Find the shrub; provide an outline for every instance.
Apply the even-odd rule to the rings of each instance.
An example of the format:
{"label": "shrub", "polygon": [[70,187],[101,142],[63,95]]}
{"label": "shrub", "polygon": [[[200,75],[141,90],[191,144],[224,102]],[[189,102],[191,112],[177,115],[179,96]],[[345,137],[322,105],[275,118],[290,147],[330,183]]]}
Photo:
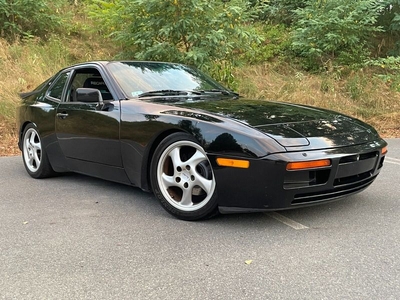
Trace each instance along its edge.
{"label": "shrub", "polygon": [[30,37],[34,36],[41,37],[47,37],[48,34],[55,31],[62,26],[62,20],[59,14],[57,14],[57,9],[61,2],[59,1],[33,0],[0,0],[0,36],[10,41],[18,39],[22,37]]}
{"label": "shrub", "polygon": [[296,54],[306,58],[306,66],[311,69],[317,69],[326,66],[332,62],[345,65],[354,65],[361,64],[369,55],[369,43],[372,35],[382,29],[375,24],[379,15],[379,1],[363,0],[309,0],[307,6],[296,10],[296,14],[298,19],[295,25],[295,30],[293,35],[292,46]]}

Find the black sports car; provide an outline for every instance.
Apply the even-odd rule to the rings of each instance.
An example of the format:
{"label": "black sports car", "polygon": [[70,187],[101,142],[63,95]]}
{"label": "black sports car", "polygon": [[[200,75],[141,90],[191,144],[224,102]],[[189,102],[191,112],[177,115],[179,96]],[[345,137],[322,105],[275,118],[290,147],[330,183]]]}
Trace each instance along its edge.
{"label": "black sports car", "polygon": [[152,191],[167,211],[178,218],[192,220],[210,217],[217,213],[253,212],[285,209],[321,203],[361,191],[372,183],[382,168],[387,144],[372,127],[360,121],[335,112],[299,105],[275,102],[245,100],[197,70],[181,64],[154,62],[116,61],[101,61],[84,63],[65,68],[31,92],[21,94],[22,103],[18,109],[19,146],[27,172],[34,178],[48,177],[58,172],[72,171],[138,187],[146,191]]}

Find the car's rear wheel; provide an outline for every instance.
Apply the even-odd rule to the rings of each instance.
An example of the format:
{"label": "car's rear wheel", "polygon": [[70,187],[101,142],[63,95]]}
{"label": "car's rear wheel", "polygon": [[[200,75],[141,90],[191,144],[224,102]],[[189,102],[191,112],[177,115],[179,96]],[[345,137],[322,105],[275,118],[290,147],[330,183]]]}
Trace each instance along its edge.
{"label": "car's rear wheel", "polygon": [[22,140],[22,156],[25,168],[30,176],[34,178],[43,178],[51,176],[55,173],[52,168],[48,159],[44,148],[43,147],[40,136],[36,127],[32,124],[28,124],[25,129],[23,133]]}
{"label": "car's rear wheel", "polygon": [[186,220],[197,220],[211,217],[218,213],[217,205],[216,182],[211,165],[204,150],[192,136],[184,133],[176,133],[169,136],[162,141],[157,148],[154,154],[151,166],[151,180],[153,191],[156,196],[164,208],[171,214],[178,218]]}

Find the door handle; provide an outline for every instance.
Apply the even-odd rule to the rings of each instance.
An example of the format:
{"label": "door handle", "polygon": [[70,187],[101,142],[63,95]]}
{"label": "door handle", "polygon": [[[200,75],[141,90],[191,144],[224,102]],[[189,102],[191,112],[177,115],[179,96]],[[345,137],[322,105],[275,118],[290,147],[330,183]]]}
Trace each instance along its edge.
{"label": "door handle", "polygon": [[67,113],[57,113],[56,116],[61,119],[64,119],[69,116],[68,115]]}

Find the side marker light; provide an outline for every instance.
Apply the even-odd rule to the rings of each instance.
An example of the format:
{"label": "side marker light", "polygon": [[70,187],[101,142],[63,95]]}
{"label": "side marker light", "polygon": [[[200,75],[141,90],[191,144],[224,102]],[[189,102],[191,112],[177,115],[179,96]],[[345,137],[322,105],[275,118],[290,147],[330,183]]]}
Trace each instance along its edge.
{"label": "side marker light", "polygon": [[216,161],[219,166],[231,167],[238,168],[249,168],[250,164],[250,162],[246,160],[231,159],[225,158],[217,158]]}

